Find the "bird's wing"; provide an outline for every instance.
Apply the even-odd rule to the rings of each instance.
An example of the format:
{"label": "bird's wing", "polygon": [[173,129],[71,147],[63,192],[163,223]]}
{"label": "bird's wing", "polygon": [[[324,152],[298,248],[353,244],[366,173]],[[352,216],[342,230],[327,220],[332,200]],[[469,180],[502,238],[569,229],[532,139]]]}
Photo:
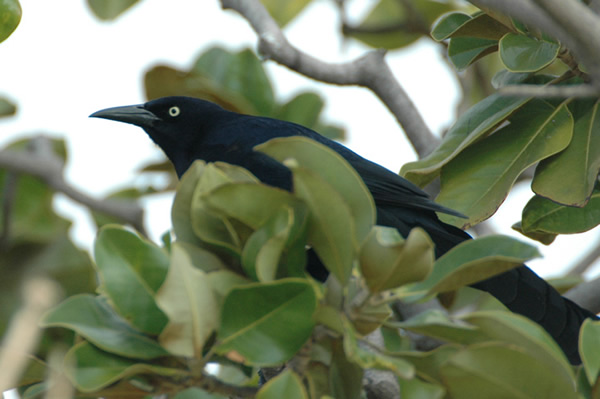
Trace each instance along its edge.
{"label": "bird's wing", "polygon": [[363,158],[350,160],[351,164],[359,174],[370,191],[377,205],[392,206],[427,210],[444,213],[460,217],[465,217],[460,213],[436,203],[422,190],[411,182],[396,174],[382,167]]}

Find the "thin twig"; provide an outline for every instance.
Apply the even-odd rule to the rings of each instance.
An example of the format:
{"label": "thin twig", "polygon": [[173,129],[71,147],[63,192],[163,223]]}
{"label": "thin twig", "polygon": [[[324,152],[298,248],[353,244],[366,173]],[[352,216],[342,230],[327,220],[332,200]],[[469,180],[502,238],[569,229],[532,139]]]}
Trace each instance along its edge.
{"label": "thin twig", "polygon": [[235,10],[247,20],[259,37],[259,52],[264,57],[275,61],[301,74],[319,81],[340,85],[353,85],[366,87],[373,91],[388,108],[400,123],[416,152],[422,157],[426,155],[438,146],[439,140],[428,128],[415,106],[394,76],[384,58],[386,51],[378,50],[369,52],[353,61],[344,63],[326,63],[299,50],[289,43],[276,23],[259,0],[221,0],[222,8]]}
{"label": "thin twig", "polygon": [[96,199],[74,188],[65,181],[62,173],[63,161],[51,150],[37,150],[36,154],[6,150],[0,151],[0,168],[5,168],[15,172],[28,174],[38,178],[53,189],[66,195],[75,201],[91,209],[119,219],[131,225],[142,234],[146,235],[143,220],[143,209],[133,201],[122,201],[109,199],[103,200]]}
{"label": "thin twig", "polygon": [[500,94],[508,96],[539,97],[537,98],[571,98],[575,97],[579,98],[600,97],[600,87],[596,87],[588,84],[580,84],[578,85],[562,85],[558,86],[554,85],[551,86],[547,85],[543,86],[537,85],[511,85],[503,87],[498,90]]}
{"label": "thin twig", "polygon": [[597,294],[600,292],[600,276],[598,278],[582,283],[573,288],[565,293],[564,296],[584,308],[594,313],[600,313],[600,295]]}

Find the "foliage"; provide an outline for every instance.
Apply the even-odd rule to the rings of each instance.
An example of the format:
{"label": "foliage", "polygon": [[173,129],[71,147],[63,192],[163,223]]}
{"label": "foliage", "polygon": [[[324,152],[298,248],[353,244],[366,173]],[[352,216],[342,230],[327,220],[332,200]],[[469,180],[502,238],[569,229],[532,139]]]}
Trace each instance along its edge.
{"label": "foliage", "polygon": [[[42,344],[18,386],[25,397],[38,397],[46,388],[49,348],[68,346],[63,371],[82,397],[145,397],[163,395],[179,399],[218,398],[241,392],[261,398],[361,398],[365,369],[388,370],[396,377],[404,397],[452,398],[501,397],[591,398],[600,389],[599,322],[585,321],[581,331],[580,350],[583,366],[573,367],[543,329],[529,320],[505,311],[494,299],[463,287],[522,264],[538,255],[536,248],[504,236],[491,236],[463,243],[435,261],[431,239],[419,228],[403,239],[396,230],[375,225],[375,204],[360,177],[338,154],[301,137],[272,140],[256,148],[291,168],[295,189],[291,193],[261,184],[250,172],[229,164],[196,162],[178,183],[172,210],[172,230],[160,246],[117,224],[119,220],[94,212],[93,217],[100,228],[94,247],[94,262],[68,238],[69,221],[53,211],[54,192],[44,181],[0,169],[0,269],[3,273],[0,334],[18,305],[16,290],[30,273],[48,274],[61,283],[67,298],[44,316]],[[449,61],[471,85],[486,80],[464,96],[466,108],[430,155],[404,166],[400,174],[422,187],[440,178],[438,202],[468,215],[467,220],[440,214],[444,221],[463,227],[473,226],[492,216],[527,168],[537,166],[530,186],[536,195],[529,201],[515,229],[547,245],[558,235],[584,232],[600,224],[597,178],[600,168],[597,99],[546,100],[503,96],[497,90],[507,86],[551,86],[580,84],[588,78],[561,43],[512,19],[441,0],[379,0],[355,26],[344,22],[341,33],[373,47],[400,49],[426,36],[446,47]],[[153,66],[143,76],[147,98],[183,94],[208,99],[232,110],[294,121],[334,138],[342,138],[344,129],[321,122],[324,102],[317,93],[305,92],[280,102],[259,58],[251,50],[229,51],[215,46],[202,53],[188,70],[162,65]],[[422,301],[442,293],[448,312],[428,311],[401,321],[390,306],[399,298],[408,304]],[[310,0],[263,2],[281,27],[289,23],[310,4]],[[101,20],[117,19],[140,0],[87,1],[91,11]],[[0,41],[6,39],[17,26],[21,15],[18,0],[0,2]],[[305,249],[313,250],[331,275],[325,285],[305,273],[306,263],[316,261]],[[288,368],[262,386],[257,385],[256,369],[287,364]],[[157,189],[123,189],[108,197],[133,201]],[[0,118],[14,114],[17,108],[8,100],[0,99]],[[418,340],[426,336],[439,343],[429,351],[418,350]],[[384,340],[382,346],[367,342],[367,334],[380,330]],[[53,140],[53,151],[64,160],[66,156],[64,142]],[[27,151],[28,141],[11,144],[6,151]],[[171,170],[166,163],[147,166],[146,171]]]}

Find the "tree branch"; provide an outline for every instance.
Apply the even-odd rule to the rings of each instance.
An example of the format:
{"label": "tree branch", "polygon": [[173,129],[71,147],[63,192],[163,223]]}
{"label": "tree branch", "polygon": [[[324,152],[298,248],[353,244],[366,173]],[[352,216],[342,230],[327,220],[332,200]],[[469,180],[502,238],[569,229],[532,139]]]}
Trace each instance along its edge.
{"label": "tree branch", "polygon": [[432,151],[438,144],[439,140],[428,128],[415,106],[394,76],[384,58],[386,51],[379,50],[369,52],[353,61],[344,63],[329,63],[323,62],[297,49],[289,43],[276,23],[261,3],[257,0],[221,0],[222,8],[235,10],[247,20],[257,34],[259,39],[258,51],[266,58],[271,59],[301,74],[319,81],[340,85],[354,85],[368,88],[373,91],[388,108],[399,122],[417,153],[422,157]]}
{"label": "tree branch", "polygon": [[23,152],[19,152],[6,150],[0,151],[0,168],[5,168],[15,172],[28,174],[38,178],[53,189],[66,195],[75,201],[91,209],[119,219],[131,225],[142,234],[146,236],[143,220],[143,209],[137,204],[131,201],[122,201],[109,199],[105,200],[98,200],[74,188],[65,181],[62,173],[63,161],[49,147],[48,139],[44,137],[35,138],[37,145],[34,154]]}
{"label": "tree branch", "polygon": [[591,97],[596,97],[600,96],[600,88],[589,84],[580,84],[578,85],[560,85],[562,86],[550,85],[543,86],[535,85],[511,85],[500,88],[498,92],[503,95],[510,96],[519,96],[545,98],[561,98],[576,97],[580,98]]}
{"label": "tree branch", "polygon": [[600,313],[600,295],[598,295],[600,288],[600,277],[597,278],[578,285],[565,293],[564,297],[568,298],[580,306],[594,313]]}

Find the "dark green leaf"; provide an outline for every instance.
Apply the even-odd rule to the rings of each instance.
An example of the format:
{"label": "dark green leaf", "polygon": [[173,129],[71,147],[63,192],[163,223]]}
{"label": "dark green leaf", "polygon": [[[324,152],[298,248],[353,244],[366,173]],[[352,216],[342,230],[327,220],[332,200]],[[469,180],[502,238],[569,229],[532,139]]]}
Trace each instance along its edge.
{"label": "dark green leaf", "polygon": [[442,166],[454,158],[468,146],[487,134],[499,125],[515,111],[524,105],[529,99],[521,97],[514,98],[493,94],[475,105],[462,115],[445,135],[439,147],[426,157],[418,161],[405,164],[402,169],[400,174],[420,186],[424,186],[437,177]]}
{"label": "dark green leaf", "polygon": [[270,365],[279,364],[291,358],[305,343],[311,334],[314,324],[313,317],[316,307],[316,298],[314,290],[310,283],[303,279],[285,279],[270,283],[259,283],[233,288],[225,299],[221,315],[221,325],[218,335],[218,352],[235,351],[243,356],[247,363],[255,365]]}
{"label": "dark green leaf", "polygon": [[446,393],[446,392],[443,386],[437,384],[426,382],[418,378],[413,378],[408,380],[402,379],[398,379],[400,387],[401,397],[416,399],[443,399]]}
{"label": "dark green leaf", "polygon": [[504,200],[519,175],[531,165],[564,149],[571,141],[573,126],[573,119],[565,103],[556,108],[547,103],[537,100],[529,103],[510,118],[511,123],[490,136],[472,145],[443,167],[441,177],[441,191],[436,201],[450,209],[454,209],[468,216],[467,220],[458,217],[442,215],[441,219],[447,223],[467,228],[485,220],[493,214]]}
{"label": "dark green leaf", "polygon": [[557,57],[560,45],[556,43],[546,41],[520,34],[508,33],[500,40],[499,45],[500,57],[507,69],[513,72],[535,72],[549,65]]}
{"label": "dark green leaf", "polygon": [[440,41],[449,38],[467,37],[485,39],[489,39],[497,41],[510,30],[508,28],[487,14],[481,13],[472,17],[459,12],[455,12],[443,17],[434,28],[431,33],[434,40]]}
{"label": "dark green leaf", "polygon": [[128,231],[117,227],[108,226],[100,230],[94,246],[95,257],[102,284],[101,289],[110,299],[117,312],[137,328],[144,332],[151,334],[159,334],[167,322],[166,316],[156,305],[154,296],[166,277],[169,261],[164,251],[153,244]]}
{"label": "dark green leaf", "polygon": [[167,355],[166,351],[155,341],[128,325],[102,298],[87,294],[72,296],[47,313],[41,321],[41,325],[45,327],[62,327],[72,329],[92,343],[105,351],[129,358],[150,359]]}
{"label": "dark green leaf", "polygon": [[580,335],[579,351],[581,355],[584,370],[590,384],[594,384],[597,383],[600,372],[600,358],[597,354],[597,351],[600,346],[600,322],[587,319],[582,325]]}
{"label": "dark green leaf", "polygon": [[8,38],[17,27],[21,19],[22,12],[20,4],[18,0],[0,0],[0,42],[2,42]]}
{"label": "dark green leaf", "polygon": [[139,1],[140,0],[87,0],[88,5],[92,11],[99,19],[108,21],[116,18]]}
{"label": "dark green leaf", "polygon": [[448,49],[448,54],[451,61],[459,71],[464,69],[479,59],[497,50],[498,40],[470,37],[456,37],[451,40]]}
{"label": "dark green leaf", "polygon": [[77,389],[82,392],[95,392],[120,380],[138,374],[156,374],[169,377],[177,377],[181,378],[187,376],[187,372],[182,370],[167,368],[141,362],[110,354],[101,350],[86,342],[83,342],[72,347],[65,356],[65,363],[76,365],[71,368],[66,368],[66,375]]}
{"label": "dark green leaf", "polygon": [[583,208],[564,206],[539,196],[532,197],[523,210],[522,222],[522,228],[528,236],[530,233],[569,234],[580,233],[591,229],[600,224],[600,191],[594,191],[588,203]]}
{"label": "dark green leaf", "polygon": [[437,41],[441,41],[446,39],[452,36],[459,28],[472,19],[470,15],[460,12],[452,12],[445,15],[440,18],[432,29],[431,34],[432,38]]}
{"label": "dark green leaf", "polygon": [[267,382],[260,390],[256,396],[256,399],[279,399],[283,398],[290,399],[309,399],[308,395],[300,378],[296,373],[288,369]]}
{"label": "dark green leaf", "polygon": [[572,139],[568,147],[563,151],[540,162],[537,168],[532,185],[533,191],[537,194],[558,203],[571,206],[583,206],[589,199],[595,186],[600,168],[600,116],[598,112],[600,102],[591,100],[578,100],[569,104],[569,108],[575,120]]}
{"label": "dark green leaf", "polygon": [[332,396],[336,398],[355,399],[360,399],[362,388],[363,370],[360,366],[353,362],[347,357],[341,340],[337,339],[332,342],[332,354],[331,363],[329,371],[329,383],[332,392]]}

